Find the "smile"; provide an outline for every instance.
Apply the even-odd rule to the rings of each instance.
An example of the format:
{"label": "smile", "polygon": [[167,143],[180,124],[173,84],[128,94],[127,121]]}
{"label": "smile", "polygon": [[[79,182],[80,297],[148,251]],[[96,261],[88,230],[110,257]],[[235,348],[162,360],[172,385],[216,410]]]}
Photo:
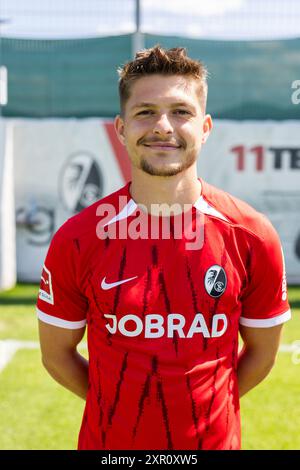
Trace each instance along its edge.
{"label": "smile", "polygon": [[167,151],[173,151],[178,149],[181,147],[178,145],[176,145],[168,143],[163,143],[157,143],[145,144],[143,145],[154,150]]}

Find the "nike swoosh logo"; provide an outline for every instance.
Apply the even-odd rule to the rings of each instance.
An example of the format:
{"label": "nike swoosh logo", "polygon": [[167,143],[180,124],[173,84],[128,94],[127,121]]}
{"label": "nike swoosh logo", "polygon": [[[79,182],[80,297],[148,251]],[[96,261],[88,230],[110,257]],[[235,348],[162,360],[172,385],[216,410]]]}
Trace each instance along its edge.
{"label": "nike swoosh logo", "polygon": [[112,288],[116,287],[122,284],[130,281],[137,278],[139,276],[136,276],[129,278],[119,281],[111,283],[107,283],[106,281],[106,277],[104,277],[101,283],[101,288],[104,290],[108,290]]}

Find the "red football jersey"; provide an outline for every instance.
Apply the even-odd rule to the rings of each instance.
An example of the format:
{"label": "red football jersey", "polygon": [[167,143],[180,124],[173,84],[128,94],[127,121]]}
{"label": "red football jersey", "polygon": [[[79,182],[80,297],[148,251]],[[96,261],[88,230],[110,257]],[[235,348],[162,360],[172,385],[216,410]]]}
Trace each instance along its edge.
{"label": "red football jersey", "polygon": [[[190,231],[195,227],[201,235],[199,247],[190,249],[187,244],[190,234],[182,228],[178,236],[178,217],[152,217],[141,212],[130,196],[129,185],[101,200],[67,221],[54,236],[45,262],[37,307],[40,320],[59,327],[74,329],[88,325],[89,389],[79,439],[78,449],[240,449],[240,425],[237,369],[239,324],[251,327],[270,327],[284,322],[290,318],[282,251],[278,236],[268,220],[245,203],[202,181],[202,192],[190,212]],[[154,229],[151,239],[144,229],[151,219],[160,227],[166,220],[170,222],[170,236],[157,235]]]}

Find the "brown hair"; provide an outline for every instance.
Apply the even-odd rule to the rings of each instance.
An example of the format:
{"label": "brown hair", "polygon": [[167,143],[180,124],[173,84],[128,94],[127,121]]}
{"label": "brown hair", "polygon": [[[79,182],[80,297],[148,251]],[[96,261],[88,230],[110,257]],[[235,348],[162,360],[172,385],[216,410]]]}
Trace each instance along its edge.
{"label": "brown hair", "polygon": [[126,102],[129,98],[132,84],[138,79],[151,74],[174,75],[180,75],[189,76],[199,81],[199,92],[202,109],[205,110],[207,95],[207,71],[204,65],[199,60],[194,60],[187,56],[185,48],[181,48],[163,49],[160,45],[156,45],[155,47],[143,50],[136,53],[135,59],[127,63],[121,68],[118,69],[119,77],[119,92],[121,113],[123,114]]}

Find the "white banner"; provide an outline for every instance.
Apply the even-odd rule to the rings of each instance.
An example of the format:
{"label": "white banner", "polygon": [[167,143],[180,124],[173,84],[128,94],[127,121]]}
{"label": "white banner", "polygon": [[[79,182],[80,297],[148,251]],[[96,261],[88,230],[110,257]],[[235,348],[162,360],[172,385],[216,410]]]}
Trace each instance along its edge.
{"label": "white banner", "polygon": [[[0,115],[0,291],[14,287],[16,280],[16,259],[15,236],[15,219],[13,169],[13,158],[12,139],[9,138],[9,132],[6,128],[6,123]],[[4,138],[8,133],[8,139]]]}
{"label": "white banner", "polygon": [[[116,138],[112,124],[99,119],[68,119],[24,120],[19,119],[9,122],[13,129],[13,138],[15,165],[16,209],[18,226],[17,235],[17,263],[19,280],[37,282],[49,242],[55,230],[69,217],[94,201],[117,189],[130,179],[128,158]],[[300,283],[300,121],[278,122],[236,122],[214,121],[214,128],[199,157],[198,174],[210,183],[244,200],[268,216],[280,235],[285,253],[288,281],[292,283]]]}
{"label": "white banner", "polygon": [[292,283],[300,283],[300,121],[275,122],[271,121],[252,121],[236,122],[214,121],[214,128],[199,157],[198,173],[210,183],[244,200],[260,211],[266,214],[279,233],[283,246],[285,255],[288,281]]}
{"label": "white banner", "polygon": [[17,223],[17,264],[18,280],[29,282],[39,281],[41,270],[49,243],[54,233],[65,220],[105,195],[116,190],[123,185],[122,165],[118,164],[105,124],[99,119],[87,119],[83,120],[69,119],[52,119],[42,120],[19,119],[10,121],[13,135],[15,166],[15,176],[16,213]]}

